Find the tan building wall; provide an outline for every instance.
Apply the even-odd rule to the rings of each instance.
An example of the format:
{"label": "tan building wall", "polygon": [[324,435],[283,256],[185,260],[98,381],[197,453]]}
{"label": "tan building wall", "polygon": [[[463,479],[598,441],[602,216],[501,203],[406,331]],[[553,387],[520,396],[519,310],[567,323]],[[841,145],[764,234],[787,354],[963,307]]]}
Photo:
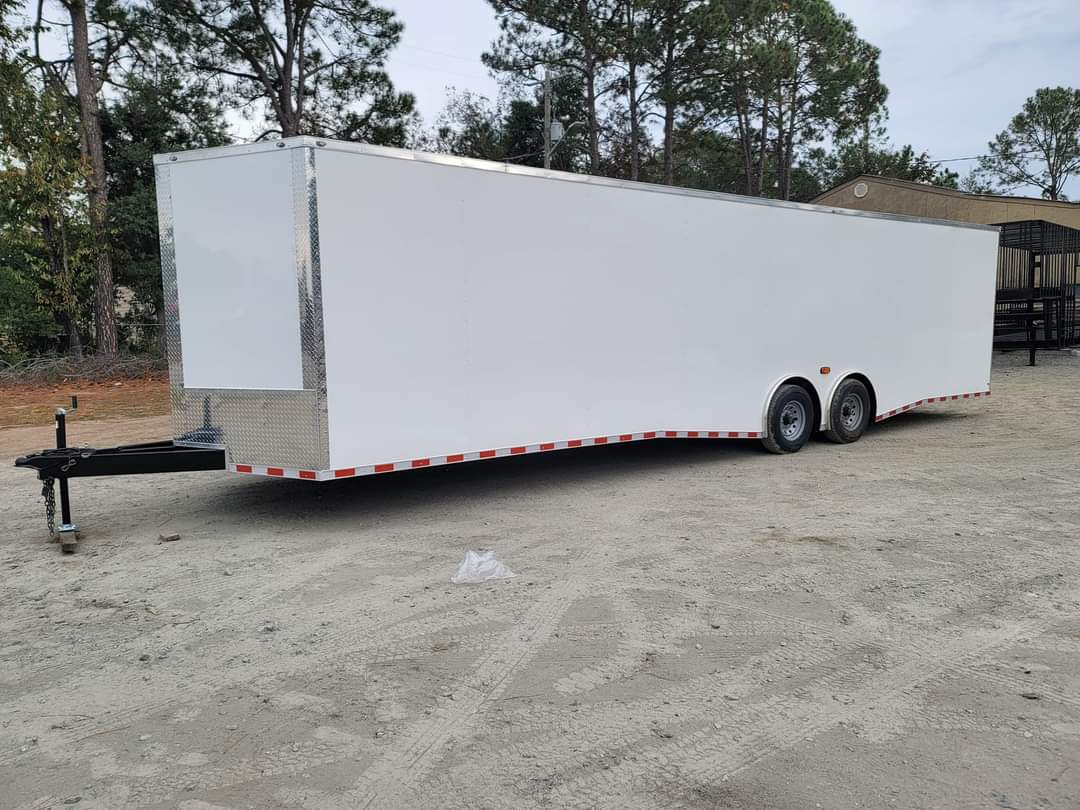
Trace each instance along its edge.
{"label": "tan building wall", "polygon": [[1080,204],[1029,198],[971,194],[918,183],[864,175],[828,191],[813,200],[814,204],[844,208],[907,215],[928,218],[987,224],[1039,219],[1080,229]]}

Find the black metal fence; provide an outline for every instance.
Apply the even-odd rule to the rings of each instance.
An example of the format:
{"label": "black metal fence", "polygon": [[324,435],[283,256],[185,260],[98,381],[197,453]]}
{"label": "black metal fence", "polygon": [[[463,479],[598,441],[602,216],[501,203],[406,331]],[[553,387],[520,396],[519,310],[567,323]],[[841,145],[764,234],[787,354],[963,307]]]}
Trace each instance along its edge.
{"label": "black metal fence", "polygon": [[1080,230],[1040,220],[1030,220],[1001,224],[995,309],[994,348],[1047,348],[1060,349],[1080,342],[1080,312],[1077,301],[1078,283],[1080,279]]}

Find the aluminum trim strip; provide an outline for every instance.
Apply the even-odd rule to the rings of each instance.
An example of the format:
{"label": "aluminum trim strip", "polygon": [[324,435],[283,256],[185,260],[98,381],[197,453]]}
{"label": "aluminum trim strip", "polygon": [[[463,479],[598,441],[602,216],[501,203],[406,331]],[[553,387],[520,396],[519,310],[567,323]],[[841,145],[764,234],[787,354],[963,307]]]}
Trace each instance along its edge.
{"label": "aluminum trim strip", "polygon": [[182,433],[177,415],[183,400],[183,369],[176,265],[171,186],[171,173],[168,165],[155,166],[155,182],[158,217],[159,243],[165,327],[165,346],[170,385],[171,419],[174,435]]}
{"label": "aluminum trim strip", "polygon": [[322,466],[329,466],[329,449],[327,383],[319,243],[318,204],[314,148],[302,148],[291,151],[292,169],[295,260],[297,274],[302,360],[303,388],[315,392],[315,430],[320,442],[317,452]]}

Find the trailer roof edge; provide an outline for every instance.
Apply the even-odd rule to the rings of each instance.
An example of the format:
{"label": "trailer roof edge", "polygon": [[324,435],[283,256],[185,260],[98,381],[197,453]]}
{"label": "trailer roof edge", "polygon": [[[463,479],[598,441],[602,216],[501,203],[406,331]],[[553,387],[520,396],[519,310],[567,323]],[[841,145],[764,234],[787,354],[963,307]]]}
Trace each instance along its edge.
{"label": "trailer roof edge", "polygon": [[999,226],[881,212],[842,208],[833,206],[760,198],[721,192],[685,188],[544,169],[442,154],[304,136],[298,136],[281,140],[222,146],[154,155],[153,162],[156,166],[266,152],[284,148],[289,149],[310,147],[403,160],[411,160],[429,163],[584,184],[680,196],[720,200],[741,204],[766,206],[865,218],[936,225],[947,227],[999,232]]}

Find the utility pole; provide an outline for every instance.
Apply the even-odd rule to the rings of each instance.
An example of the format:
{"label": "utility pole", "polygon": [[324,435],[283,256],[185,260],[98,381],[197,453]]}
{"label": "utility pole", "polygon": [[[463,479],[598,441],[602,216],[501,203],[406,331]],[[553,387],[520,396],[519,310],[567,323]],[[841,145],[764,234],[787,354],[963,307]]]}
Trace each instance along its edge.
{"label": "utility pole", "polygon": [[551,126],[552,122],[551,107],[551,87],[550,74],[549,70],[545,67],[544,77],[544,169],[551,169]]}

